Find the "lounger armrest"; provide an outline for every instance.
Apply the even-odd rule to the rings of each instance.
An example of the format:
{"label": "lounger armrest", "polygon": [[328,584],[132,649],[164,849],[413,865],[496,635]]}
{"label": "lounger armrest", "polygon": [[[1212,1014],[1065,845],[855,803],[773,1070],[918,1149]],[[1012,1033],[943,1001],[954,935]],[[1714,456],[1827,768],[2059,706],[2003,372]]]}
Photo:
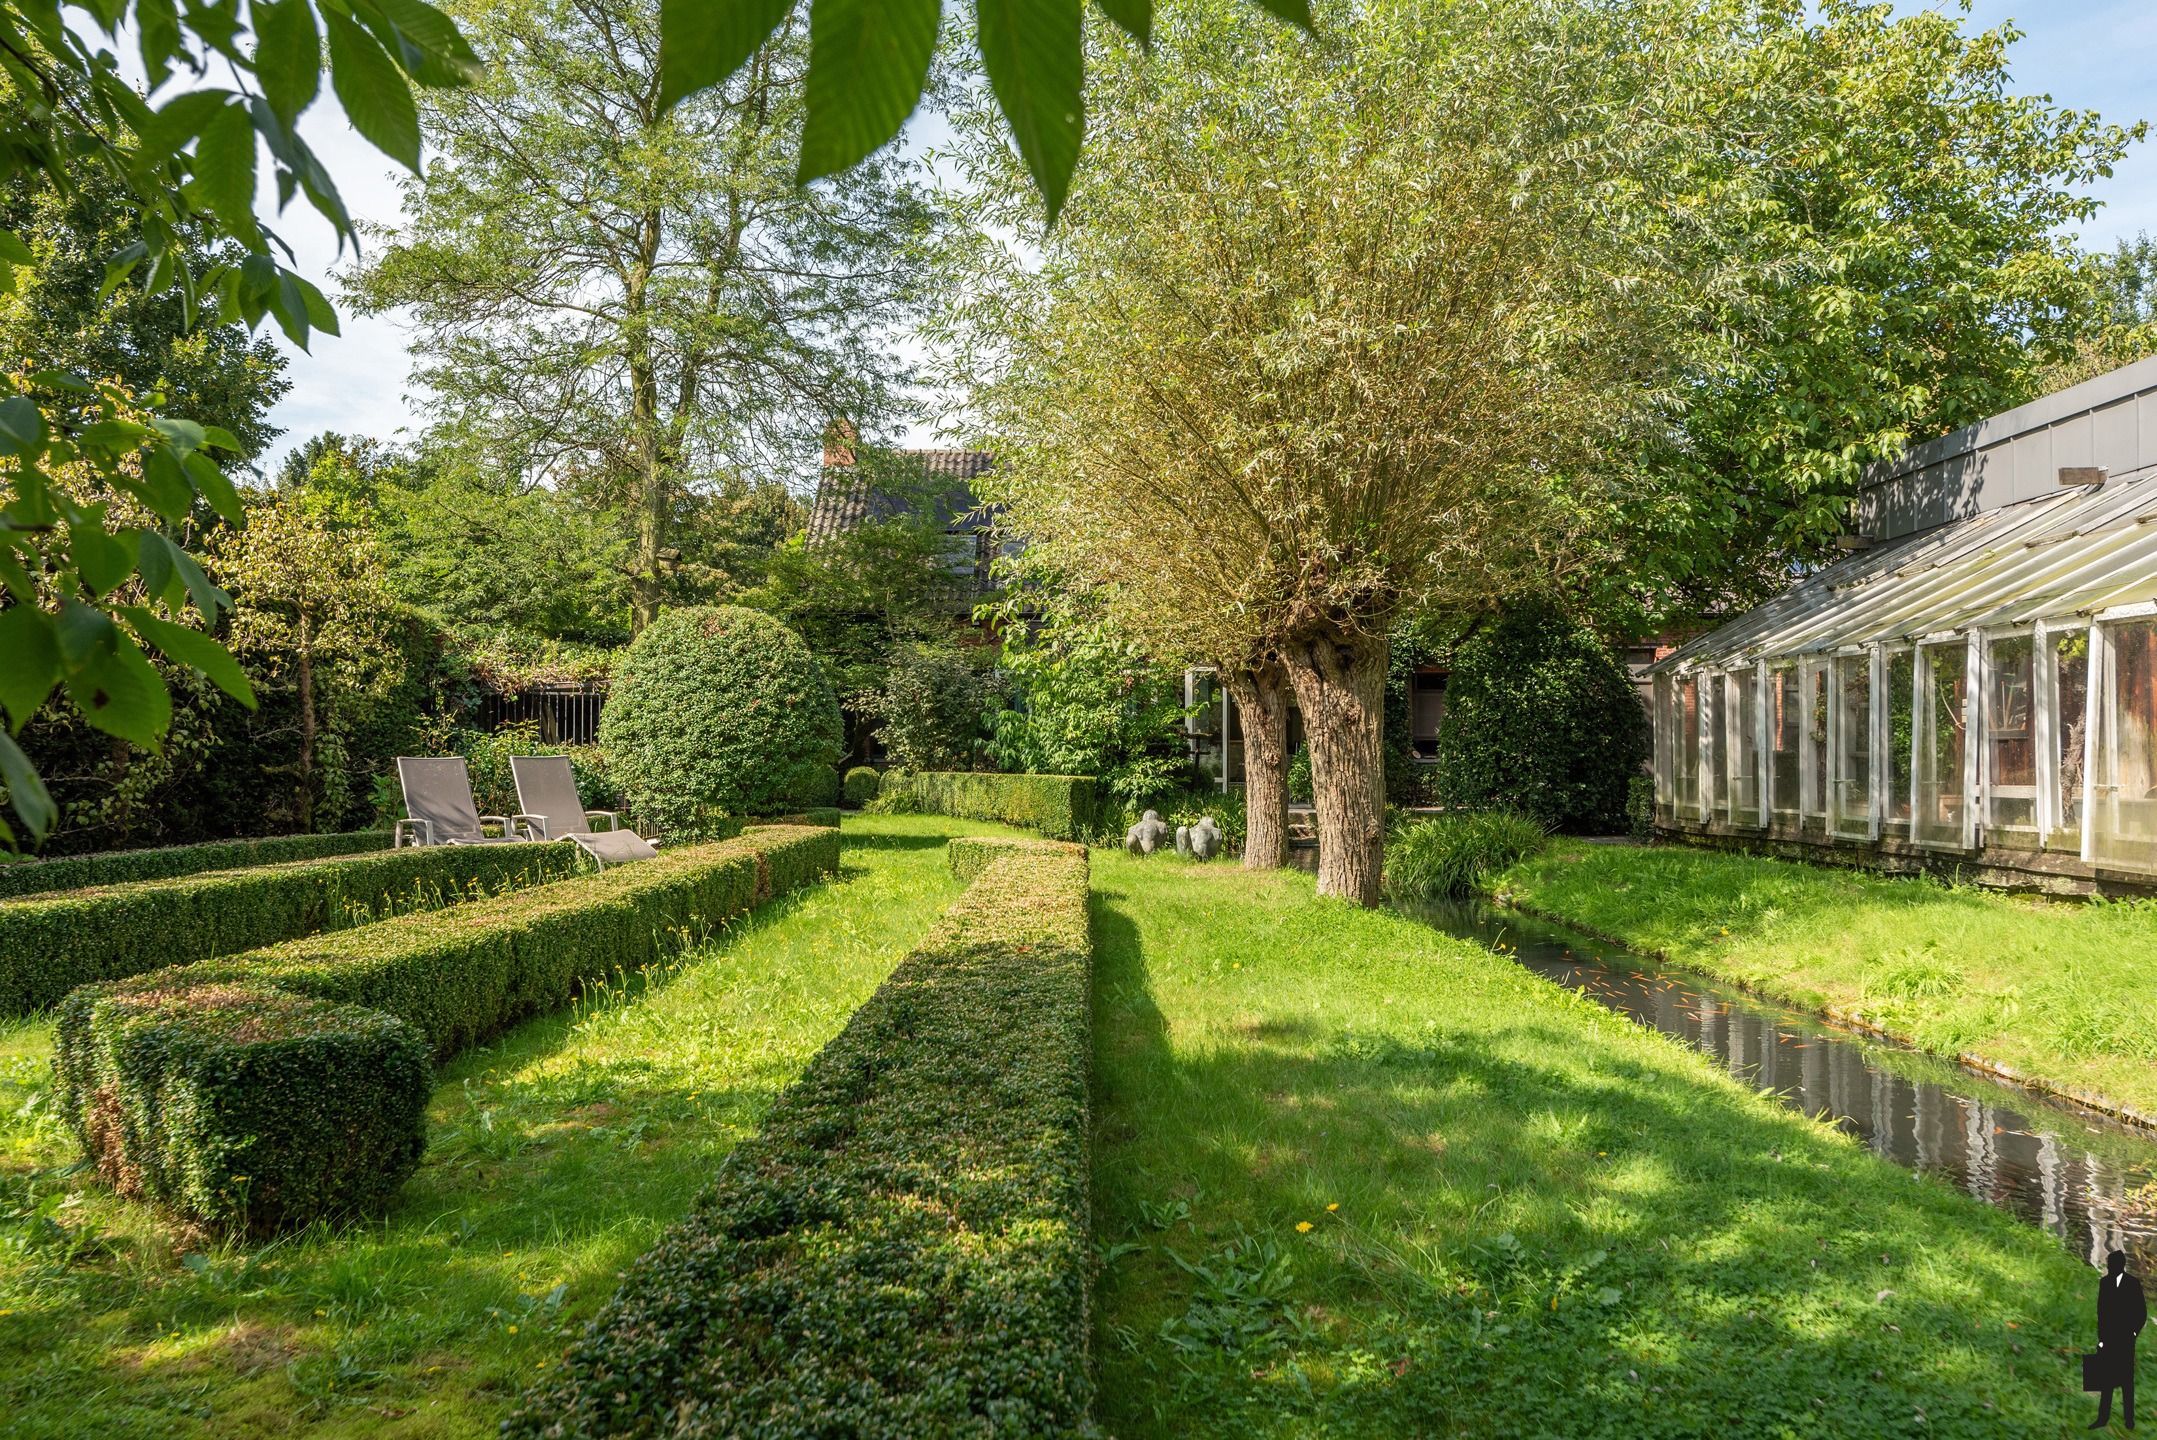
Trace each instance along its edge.
{"label": "lounger armrest", "polygon": [[489,821],[500,827],[501,833],[507,837],[515,837],[518,833],[517,828],[510,818],[504,815],[478,815],[481,833],[485,834]]}
{"label": "lounger armrest", "polygon": [[[396,820],[393,830],[393,848],[398,848],[410,843],[417,848],[434,844],[432,821],[412,817]],[[408,843],[407,836],[412,837]]]}
{"label": "lounger armrest", "polygon": [[608,829],[612,830],[624,828],[620,813],[611,811],[597,810],[587,810],[585,814],[587,825],[591,825],[596,819],[603,817],[608,820]]}
{"label": "lounger armrest", "polygon": [[549,833],[548,820],[545,816],[520,813],[512,818],[528,837],[539,840],[552,839]]}

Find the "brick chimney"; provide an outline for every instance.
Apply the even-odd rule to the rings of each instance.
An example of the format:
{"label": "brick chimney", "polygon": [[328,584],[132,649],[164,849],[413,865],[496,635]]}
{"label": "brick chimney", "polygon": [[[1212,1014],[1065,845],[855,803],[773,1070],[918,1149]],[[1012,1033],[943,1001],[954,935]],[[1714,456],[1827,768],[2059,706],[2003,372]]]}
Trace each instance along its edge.
{"label": "brick chimney", "polygon": [[856,463],[855,444],[858,437],[857,427],[849,420],[840,418],[832,421],[826,428],[823,444],[822,464],[824,468],[850,468]]}

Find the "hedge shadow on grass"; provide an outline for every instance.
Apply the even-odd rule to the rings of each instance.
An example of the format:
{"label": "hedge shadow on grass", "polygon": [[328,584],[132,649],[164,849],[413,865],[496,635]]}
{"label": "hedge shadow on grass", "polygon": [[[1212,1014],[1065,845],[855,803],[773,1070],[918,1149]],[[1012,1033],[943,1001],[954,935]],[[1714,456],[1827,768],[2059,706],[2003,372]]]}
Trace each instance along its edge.
{"label": "hedge shadow on grass", "polygon": [[[1146,1246],[1107,1267],[1100,1306],[1103,1422],[1122,1436],[1172,1432],[1203,1416],[1211,1433],[1532,1433],[1640,1436],[1778,1432],[1962,1435],[2050,1433],[2086,1418],[2062,1348],[2082,1342],[2079,1291],[2049,1238],[1927,1180],[1910,1179],[1797,1117],[1765,1109],[1679,1055],[1638,1050],[1619,1022],[1556,990],[1527,992],[1485,1033],[1450,1028],[1410,1042],[1372,1027],[1339,1026],[1324,1044],[1232,1026],[1179,1053],[1171,1046],[1137,923],[1097,892],[1097,1241]],[[1280,1254],[1298,1278],[1279,1302],[1252,1301],[1267,1256]],[[1223,1318],[1251,1321],[1277,1338],[1231,1348]],[[1163,1247],[1241,1286],[1224,1288],[1169,1261]]]}

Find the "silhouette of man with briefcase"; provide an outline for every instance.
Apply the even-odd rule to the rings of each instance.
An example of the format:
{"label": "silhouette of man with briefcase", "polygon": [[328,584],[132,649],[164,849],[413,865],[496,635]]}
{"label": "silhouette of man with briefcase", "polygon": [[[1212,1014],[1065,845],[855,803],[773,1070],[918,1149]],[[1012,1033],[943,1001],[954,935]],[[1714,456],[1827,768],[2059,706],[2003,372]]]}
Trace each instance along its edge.
{"label": "silhouette of man with briefcase", "polygon": [[2109,1426],[2114,1389],[2123,1393],[2123,1416],[2126,1429],[2135,1429],[2134,1376],[2136,1338],[2146,1322],[2147,1312],[2143,1289],[2137,1277],[2126,1274],[2126,1255],[2116,1250],[2109,1253],[2107,1274],[2099,1281],[2097,1308],[2099,1350],[2083,1357],[2083,1390],[2101,1393],[2100,1409],[2090,1429],[2101,1429]]}

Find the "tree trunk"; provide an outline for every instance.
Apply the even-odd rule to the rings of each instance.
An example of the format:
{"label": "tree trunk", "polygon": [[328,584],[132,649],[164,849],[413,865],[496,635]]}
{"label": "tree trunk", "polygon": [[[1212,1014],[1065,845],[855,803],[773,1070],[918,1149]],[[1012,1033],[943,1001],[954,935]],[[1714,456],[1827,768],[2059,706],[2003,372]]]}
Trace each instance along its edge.
{"label": "tree trunk", "polygon": [[313,813],[314,757],[316,731],[316,719],[311,648],[305,617],[300,620],[298,655],[298,688],[300,719],[300,749],[298,765],[297,805],[299,828],[302,833],[313,833]]}
{"label": "tree trunk", "polygon": [[1286,673],[1278,663],[1269,662],[1246,670],[1223,667],[1220,681],[1234,703],[1243,731],[1247,833],[1243,861],[1247,869],[1278,869],[1287,863],[1286,799],[1286,725],[1288,694]]}
{"label": "tree trunk", "polygon": [[1385,638],[1337,632],[1306,638],[1285,649],[1283,657],[1302,715],[1310,757],[1320,845],[1317,892],[1370,907],[1379,900],[1384,838],[1383,708],[1389,649]]}

